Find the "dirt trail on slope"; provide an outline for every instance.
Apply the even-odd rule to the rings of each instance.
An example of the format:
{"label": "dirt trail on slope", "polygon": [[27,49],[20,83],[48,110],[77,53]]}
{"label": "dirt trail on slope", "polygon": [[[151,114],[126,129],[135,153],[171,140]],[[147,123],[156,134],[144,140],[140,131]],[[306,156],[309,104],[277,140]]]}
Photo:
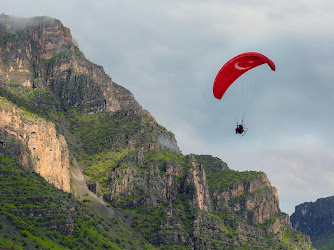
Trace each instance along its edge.
{"label": "dirt trail on slope", "polygon": [[94,211],[104,218],[106,219],[110,219],[111,217],[115,216],[115,212],[112,208],[107,206],[107,203],[106,203],[101,199],[96,196],[96,194],[90,191],[87,186],[83,175],[81,170],[75,159],[73,159],[72,162],[70,169],[71,170],[72,182],[72,187],[75,194],[76,195],[80,195],[81,199],[86,198],[92,201],[88,203],[87,201],[86,206]]}

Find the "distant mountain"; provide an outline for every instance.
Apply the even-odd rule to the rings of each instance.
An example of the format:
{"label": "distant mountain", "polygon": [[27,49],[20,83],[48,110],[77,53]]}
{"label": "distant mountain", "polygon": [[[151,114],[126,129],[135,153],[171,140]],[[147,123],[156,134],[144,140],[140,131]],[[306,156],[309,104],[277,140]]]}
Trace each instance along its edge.
{"label": "distant mountain", "polygon": [[0,247],[19,249],[39,249],[78,249],[312,249],[310,238],[292,227],[288,215],[280,211],[277,189],[271,185],[265,173],[252,171],[241,172],[232,170],[221,159],[208,155],[183,155],[178,146],[174,134],[162,126],[136,101],[131,92],[114,82],[105,73],[102,67],[90,62],[73,42],[70,31],[59,20],[47,17],[21,18],[0,15],[0,207]]}
{"label": "distant mountain", "polygon": [[323,198],[319,199],[314,202],[306,202],[296,206],[295,211],[291,216],[290,219],[294,228],[310,236],[312,240],[314,246],[318,249],[334,249],[334,196]]}

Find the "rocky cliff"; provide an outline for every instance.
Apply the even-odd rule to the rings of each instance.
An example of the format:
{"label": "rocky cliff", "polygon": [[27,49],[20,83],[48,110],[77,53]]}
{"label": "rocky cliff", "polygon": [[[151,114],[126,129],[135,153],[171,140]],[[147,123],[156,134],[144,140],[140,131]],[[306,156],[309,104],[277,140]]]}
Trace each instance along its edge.
{"label": "rocky cliff", "polygon": [[[103,110],[116,111],[129,107],[139,108],[139,104],[135,100],[130,92],[112,81],[110,77],[105,74],[103,68],[94,64],[85,58],[81,51],[73,44],[71,34],[69,29],[63,26],[59,20],[47,17],[23,18],[12,18],[5,15],[0,15],[0,42],[1,46],[0,55],[0,80],[10,88],[21,87],[25,87],[44,92],[44,97],[52,98],[50,102],[35,97],[35,103],[44,106],[49,105],[54,108],[63,108],[80,107],[86,110],[87,113],[95,112]],[[51,93],[47,91],[51,89]],[[57,103],[57,98],[60,103]],[[23,91],[27,89],[20,89]]]}
{"label": "rocky cliff", "polygon": [[295,212],[291,216],[291,220],[293,227],[302,232],[310,236],[314,243],[315,247],[319,248],[330,249],[334,247],[334,196],[323,198],[319,199],[314,202],[306,202],[299,205],[295,207]]}
{"label": "rocky cliff", "polygon": [[[252,171],[240,172],[229,169],[226,163],[209,155],[183,155],[179,149],[174,135],[159,124],[148,111],[142,109],[130,92],[114,82],[104,72],[103,68],[87,60],[77,46],[73,44],[69,29],[63,26],[59,20],[46,17],[23,19],[0,15],[0,89],[1,103],[0,107],[2,136],[2,153],[21,162],[24,166],[39,172],[48,182],[69,191],[69,157],[73,173],[82,170],[84,177],[80,181],[85,181],[90,191],[95,193],[95,198],[88,192],[82,198],[82,184],[74,180],[76,199],[93,207],[99,203],[99,208],[91,209],[101,216],[98,227],[108,228],[109,219],[124,222],[122,228],[126,228],[128,239],[138,238],[158,248],[181,249],[308,249],[312,247],[309,238],[292,228],[288,216],[280,211],[277,190],[272,186],[264,173]],[[149,248],[143,243],[137,244],[124,240],[123,248],[129,248],[135,245],[139,248]],[[101,208],[105,203],[114,208],[115,213],[102,213],[108,208]],[[113,236],[101,230],[104,238],[96,237],[102,242]],[[95,203],[96,196],[105,201]],[[45,235],[50,240],[55,241],[53,237]],[[37,213],[31,217],[37,220]],[[7,217],[11,210],[6,210]],[[70,242],[67,237],[63,242]],[[11,202],[9,196],[6,203]],[[64,247],[72,247],[67,243]]]}
{"label": "rocky cliff", "polygon": [[18,160],[23,165],[38,173],[50,183],[65,191],[70,191],[70,182],[69,155],[68,148],[64,136],[57,134],[54,124],[38,117],[26,111],[16,107],[5,98],[0,97],[0,154],[6,154]]}

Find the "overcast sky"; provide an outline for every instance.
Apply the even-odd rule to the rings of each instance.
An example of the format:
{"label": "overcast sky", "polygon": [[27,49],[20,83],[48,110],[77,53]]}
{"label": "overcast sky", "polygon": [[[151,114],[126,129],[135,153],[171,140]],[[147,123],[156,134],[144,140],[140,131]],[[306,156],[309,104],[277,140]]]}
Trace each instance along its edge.
{"label": "overcast sky", "polygon": [[[278,188],[281,210],[290,214],[294,211],[294,207],[300,203],[334,195],[334,119],[332,109],[334,105],[334,56],[334,0],[246,0],[208,0],[204,1],[188,0],[144,0],[140,1],[130,0],[63,0],[53,1],[1,0],[0,13],[21,17],[48,16],[59,19],[71,32],[88,59],[102,66],[114,81],[130,90],[141,105],[153,115],[159,123],[175,134],[179,146],[183,153],[209,154],[222,158],[233,170],[251,170],[264,171],[273,185]],[[220,101],[214,98],[212,92],[213,81],[220,68],[232,57],[247,51],[260,52],[276,63],[276,72],[272,72],[268,66],[262,66],[248,77],[253,80],[249,85],[246,74]],[[235,123],[241,119],[246,111],[244,121],[248,128],[247,134],[241,137],[234,134]]]}

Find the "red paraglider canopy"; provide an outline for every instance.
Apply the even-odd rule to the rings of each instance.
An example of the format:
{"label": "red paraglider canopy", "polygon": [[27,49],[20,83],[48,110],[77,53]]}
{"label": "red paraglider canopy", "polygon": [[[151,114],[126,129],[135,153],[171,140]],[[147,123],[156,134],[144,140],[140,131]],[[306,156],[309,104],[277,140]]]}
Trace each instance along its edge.
{"label": "red paraglider canopy", "polygon": [[230,60],[222,67],[218,73],[214,82],[213,89],[213,94],[217,99],[221,99],[224,94],[229,87],[236,79],[249,70],[254,68],[260,65],[267,63],[274,72],[275,70],[275,65],[270,59],[263,55],[259,53],[253,52],[249,52],[238,55]]}

